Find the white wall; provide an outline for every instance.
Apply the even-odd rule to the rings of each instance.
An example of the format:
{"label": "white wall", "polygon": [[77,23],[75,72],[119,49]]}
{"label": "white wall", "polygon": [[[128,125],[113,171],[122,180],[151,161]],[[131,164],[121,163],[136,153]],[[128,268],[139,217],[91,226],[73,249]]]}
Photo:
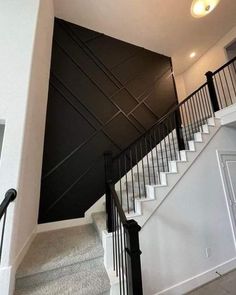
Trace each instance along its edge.
{"label": "white wall", "polygon": [[5,125],[4,124],[0,124],[0,159],[1,157],[2,144],[3,140],[4,132]]}
{"label": "white wall", "polygon": [[[206,82],[205,75],[206,71],[213,71],[215,70],[228,61],[225,48],[230,43],[236,38],[236,25],[221,39],[201,57],[193,64],[190,68],[180,75],[176,76],[176,83],[177,91],[179,95],[179,99],[180,101],[184,99],[184,97],[190,94],[205,82]],[[183,82],[184,80],[184,87],[186,92],[181,91],[183,88]]]}
{"label": "white wall", "polygon": [[[236,252],[225,198],[218,165],[217,161],[216,150],[236,150],[236,129],[222,126],[218,132],[197,160],[191,167],[164,202],[144,226],[140,233],[140,238],[142,254],[142,266],[144,290],[144,294],[151,295],[172,287],[177,284],[181,285],[162,294],[172,294],[174,295],[183,294],[189,290],[185,288],[194,288],[198,282],[203,283],[207,280],[217,277],[214,268],[220,272],[230,269],[232,265],[229,263],[224,266],[220,266],[228,261],[236,258]],[[206,258],[206,248],[210,248],[210,257]],[[182,283],[187,280],[191,280],[188,282]],[[190,279],[197,276],[194,280]],[[233,266],[236,267],[236,261]]]}
{"label": "white wall", "polygon": [[179,75],[175,77],[175,81],[177,93],[178,98],[179,102],[180,102],[187,97],[187,94],[185,86],[185,82],[183,76],[184,75]]}
{"label": "white wall", "polygon": [[[51,0],[14,0],[0,2],[0,62],[1,66],[0,93],[0,119],[6,123],[0,166],[0,203],[6,190],[12,187],[17,188],[18,196],[14,205],[9,208],[8,213],[7,226],[3,252],[2,270],[5,270],[4,282],[7,286],[9,271],[15,272],[11,267],[16,265],[20,254],[27,241],[31,236],[36,226],[38,210],[43,142],[49,73],[53,23],[53,5]],[[8,294],[6,289],[1,289],[1,295]],[[3,283],[0,270],[0,280],[1,288]]]}

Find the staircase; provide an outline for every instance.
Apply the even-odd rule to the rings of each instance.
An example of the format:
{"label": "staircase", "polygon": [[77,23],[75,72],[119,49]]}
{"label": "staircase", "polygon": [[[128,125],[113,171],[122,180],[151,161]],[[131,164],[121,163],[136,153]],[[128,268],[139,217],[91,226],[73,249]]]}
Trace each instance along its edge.
{"label": "staircase", "polygon": [[[187,172],[191,166],[197,159],[220,128],[220,120],[215,118],[215,113],[221,109],[236,103],[236,83],[234,78],[236,73],[235,67],[236,57],[230,61],[213,73],[209,71],[206,75],[208,81],[200,87],[183,101],[174,107],[151,128],[143,135],[130,145],[117,156],[113,157],[111,153],[105,153],[106,181],[107,189],[106,193],[107,213],[107,230],[112,233],[113,239],[113,257],[121,256],[119,249],[119,242],[116,241],[116,237],[121,235],[119,229],[115,226],[117,217],[124,215],[122,218],[134,221],[142,228],[157,209],[158,209],[181,179]],[[122,290],[122,276],[117,271],[117,275],[121,281],[120,285]],[[117,269],[116,262],[113,269]],[[138,294],[143,294],[142,291]]]}
{"label": "staircase", "polygon": [[[171,110],[148,131],[118,155],[114,158],[109,152],[105,157],[106,183],[106,212],[101,212],[93,215],[93,224],[41,233],[36,236],[27,254],[17,271],[15,295],[52,295],[56,294],[65,295],[85,295],[110,294],[110,282],[104,264],[104,252],[101,243],[103,231],[107,228],[107,238],[112,237],[110,247],[113,252],[112,258],[116,277],[119,277],[119,291],[115,294],[134,295],[142,295],[142,276],[140,260],[139,237],[138,233],[152,215],[165,200],[220,128],[220,122],[214,115],[216,111],[236,102],[236,92],[234,87],[228,88],[229,97],[222,102],[216,76],[227,69],[236,61],[235,58],[214,73],[208,73],[207,82],[182,102]],[[225,87],[230,83],[223,83]],[[107,224],[104,223],[107,216]],[[225,79],[230,77],[224,75]],[[233,86],[235,82],[231,81]]]}
{"label": "staircase", "polygon": [[110,294],[110,282],[103,263],[103,256],[104,252],[98,232],[96,230],[97,226],[90,224],[77,227],[40,233],[36,236],[26,256],[17,271],[16,278],[16,284],[15,295],[63,295],[67,294],[86,295]]}
{"label": "staircase", "polygon": [[[162,203],[174,187],[184,175],[218,130],[220,126],[219,120],[212,117],[208,119],[206,124],[200,125],[200,131],[196,132],[192,135],[187,133],[186,127],[183,130],[187,137],[187,148],[177,152],[177,139],[175,135],[171,143],[167,142],[165,146],[165,155],[162,159],[162,162],[158,161],[161,155],[161,146],[163,143],[159,143],[144,159],[140,161],[145,161],[142,173],[137,172],[141,169],[137,167],[140,163],[133,167],[133,181],[131,180],[125,181],[125,177],[121,180],[123,189],[120,191],[120,182],[115,185],[117,193],[120,197],[125,196],[122,201],[124,210],[126,213],[128,218],[136,220],[140,226],[144,225],[152,214]],[[132,194],[127,196],[127,190],[134,192],[134,198]],[[163,139],[163,142],[167,139],[166,138]],[[140,190],[142,194],[138,194]],[[129,205],[127,204],[127,200],[129,201]]]}

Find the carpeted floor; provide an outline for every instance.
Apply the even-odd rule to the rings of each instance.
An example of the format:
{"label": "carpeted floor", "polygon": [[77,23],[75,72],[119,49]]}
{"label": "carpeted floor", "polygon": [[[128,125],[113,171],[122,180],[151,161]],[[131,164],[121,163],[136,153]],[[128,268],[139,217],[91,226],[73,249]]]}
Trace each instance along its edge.
{"label": "carpeted floor", "polygon": [[15,295],[89,295],[108,294],[110,287],[109,279],[103,263],[103,250],[98,233],[95,228],[101,228],[101,221],[98,217],[98,222],[95,226],[91,225],[87,225],[43,233],[38,234],[34,240],[27,254],[17,272],[16,286]]}

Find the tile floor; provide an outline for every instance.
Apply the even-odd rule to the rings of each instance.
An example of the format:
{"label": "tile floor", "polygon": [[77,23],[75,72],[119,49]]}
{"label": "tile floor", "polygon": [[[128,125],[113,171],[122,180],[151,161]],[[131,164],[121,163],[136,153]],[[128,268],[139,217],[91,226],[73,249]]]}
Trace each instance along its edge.
{"label": "tile floor", "polygon": [[236,270],[234,270],[219,278],[187,294],[190,295],[236,295]]}

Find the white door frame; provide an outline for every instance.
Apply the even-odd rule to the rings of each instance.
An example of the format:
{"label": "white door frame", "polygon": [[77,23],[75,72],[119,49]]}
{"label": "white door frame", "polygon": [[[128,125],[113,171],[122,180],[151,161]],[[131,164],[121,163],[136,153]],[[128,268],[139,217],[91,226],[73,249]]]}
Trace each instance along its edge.
{"label": "white door frame", "polygon": [[233,211],[231,204],[232,204],[232,199],[231,201],[230,194],[228,184],[225,171],[225,167],[223,159],[223,156],[228,155],[226,156],[233,155],[231,156],[235,155],[236,157],[236,150],[234,151],[217,151],[219,150],[216,151],[218,163],[221,177],[224,193],[227,207],[229,216],[230,223],[234,241],[235,249],[236,247],[236,216],[234,212]]}

